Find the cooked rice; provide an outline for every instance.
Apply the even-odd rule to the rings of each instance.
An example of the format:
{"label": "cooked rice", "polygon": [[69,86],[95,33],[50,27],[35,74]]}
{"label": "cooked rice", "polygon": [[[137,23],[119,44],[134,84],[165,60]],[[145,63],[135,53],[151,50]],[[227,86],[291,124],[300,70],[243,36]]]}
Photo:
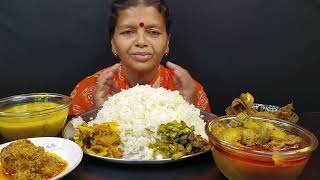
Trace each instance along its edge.
{"label": "cooked rice", "polygon": [[[102,108],[98,113],[96,118],[87,124],[91,125],[94,123],[100,124],[106,122],[110,122],[114,121],[119,122],[120,134],[122,145],[119,147],[124,151],[123,156],[124,159],[133,160],[148,160],[153,159],[153,150],[149,148],[150,144],[154,143],[156,138],[161,138],[157,135],[157,131],[160,124],[165,124],[174,120],[180,121],[184,121],[189,127],[194,126],[195,128],[195,134],[201,135],[203,138],[208,139],[204,130],[205,122],[200,117],[200,110],[196,108],[191,104],[185,101],[178,91],[172,91],[161,88],[153,88],[148,85],[138,85],[134,87],[120,92],[111,97],[104,103]],[[74,120],[73,124],[75,128],[77,124],[82,123],[80,118]],[[157,158],[161,158],[158,155]]]}

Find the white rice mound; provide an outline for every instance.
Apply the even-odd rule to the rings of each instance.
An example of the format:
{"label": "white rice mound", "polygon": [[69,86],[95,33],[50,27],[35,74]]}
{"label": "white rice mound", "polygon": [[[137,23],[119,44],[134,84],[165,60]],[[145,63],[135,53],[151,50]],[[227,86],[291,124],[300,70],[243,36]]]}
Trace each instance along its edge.
{"label": "white rice mound", "polygon": [[[120,148],[124,150],[123,158],[130,160],[149,160],[153,159],[153,150],[149,148],[150,144],[154,143],[156,138],[161,138],[157,135],[157,131],[160,124],[164,124],[176,120],[179,122],[184,121],[189,127],[194,126],[195,128],[195,134],[200,135],[207,140],[208,138],[204,131],[205,123],[200,117],[200,110],[194,107],[194,105],[190,104],[180,95],[178,91],[172,91],[161,88],[153,88],[148,85],[138,85],[134,87],[120,92],[111,97],[104,103],[102,108],[98,113],[96,118],[89,122],[89,127],[95,123],[100,124],[106,122],[116,121],[119,125],[122,144]],[[152,134],[148,131],[146,129],[152,130]],[[157,159],[163,157],[157,156]]]}

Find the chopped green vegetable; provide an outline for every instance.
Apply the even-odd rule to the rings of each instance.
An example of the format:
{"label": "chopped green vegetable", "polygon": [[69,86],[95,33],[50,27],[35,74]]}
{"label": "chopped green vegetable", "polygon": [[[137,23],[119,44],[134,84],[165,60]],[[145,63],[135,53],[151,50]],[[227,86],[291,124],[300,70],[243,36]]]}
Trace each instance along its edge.
{"label": "chopped green vegetable", "polygon": [[179,122],[175,120],[169,123],[160,125],[157,132],[161,137],[160,139],[157,139],[155,143],[150,145],[149,147],[154,150],[155,157],[157,154],[161,154],[163,158],[171,158],[175,160],[180,158],[186,155],[208,150],[209,146],[206,140],[199,135],[194,135],[194,126],[188,127],[184,121]]}

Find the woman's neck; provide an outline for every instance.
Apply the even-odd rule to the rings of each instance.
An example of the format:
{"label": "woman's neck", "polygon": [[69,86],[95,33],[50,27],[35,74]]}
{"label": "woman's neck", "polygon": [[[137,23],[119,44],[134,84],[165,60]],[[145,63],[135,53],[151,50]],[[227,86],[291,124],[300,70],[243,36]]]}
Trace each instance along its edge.
{"label": "woman's neck", "polygon": [[138,84],[143,85],[148,84],[157,76],[158,72],[158,68],[155,68],[154,70],[146,72],[137,72],[130,69],[122,66],[121,68],[121,72],[123,76],[127,79],[130,88]]}

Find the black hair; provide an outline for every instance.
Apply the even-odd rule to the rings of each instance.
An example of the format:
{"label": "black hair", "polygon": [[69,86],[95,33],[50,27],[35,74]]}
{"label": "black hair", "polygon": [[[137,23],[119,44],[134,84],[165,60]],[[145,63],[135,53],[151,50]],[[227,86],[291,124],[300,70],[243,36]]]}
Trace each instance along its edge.
{"label": "black hair", "polygon": [[109,34],[112,39],[114,32],[118,17],[120,11],[125,10],[131,7],[135,7],[141,4],[145,5],[146,6],[151,6],[157,9],[162,16],[164,17],[166,26],[166,31],[169,36],[170,32],[171,21],[170,17],[169,10],[166,0],[112,0],[111,9],[111,14],[109,18]]}

